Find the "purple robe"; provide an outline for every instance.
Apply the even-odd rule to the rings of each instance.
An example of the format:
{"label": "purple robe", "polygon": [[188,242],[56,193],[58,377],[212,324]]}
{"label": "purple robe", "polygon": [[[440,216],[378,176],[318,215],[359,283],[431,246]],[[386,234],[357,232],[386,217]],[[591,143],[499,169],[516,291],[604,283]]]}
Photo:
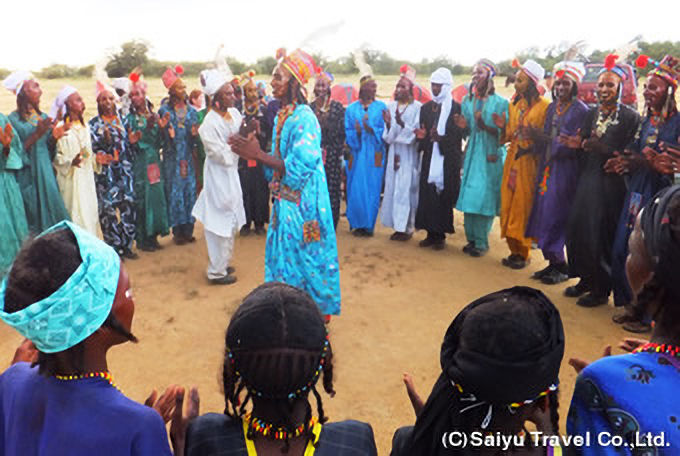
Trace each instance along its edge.
{"label": "purple robe", "polygon": [[579,129],[583,130],[589,107],[579,100],[574,100],[570,107],[560,116],[557,112],[557,102],[553,101],[548,108],[544,128],[544,132],[551,137],[551,141],[542,146],[540,151],[541,159],[537,176],[537,189],[525,236],[537,239],[539,248],[543,251],[544,258],[554,264],[565,263],[564,253],[566,230],[571,207],[579,180],[579,171],[578,150],[569,148],[557,141],[561,134],[572,136],[577,134]]}

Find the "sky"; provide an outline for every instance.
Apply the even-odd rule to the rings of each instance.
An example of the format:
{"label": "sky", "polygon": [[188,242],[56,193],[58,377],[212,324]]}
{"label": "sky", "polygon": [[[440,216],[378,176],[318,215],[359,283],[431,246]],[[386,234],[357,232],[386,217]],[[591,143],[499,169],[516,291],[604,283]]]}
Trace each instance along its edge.
{"label": "sky", "polygon": [[[455,62],[470,65],[482,57],[501,60],[513,57],[524,49],[585,40],[591,49],[615,49],[640,34],[647,41],[668,40],[680,42],[680,0],[660,0],[654,3],[635,2],[636,10],[623,6],[630,3],[598,0],[544,1],[530,0],[500,1],[492,0],[460,2],[452,0],[422,2],[347,0],[332,2],[289,0],[260,0],[251,2],[230,0],[194,2],[174,0],[32,0],[28,2],[4,2],[2,30],[5,44],[0,55],[0,68],[38,70],[53,63],[81,66],[93,64],[125,41],[142,38],[152,46],[150,57],[167,61],[211,61],[219,45],[224,43],[226,54],[246,63],[254,63],[258,57],[273,55],[278,47],[293,49],[302,45],[309,52],[318,52],[333,58],[348,54],[362,45],[385,51],[396,58],[413,61],[445,55]],[[660,18],[675,18],[674,27],[662,26],[652,17],[658,9]],[[29,17],[28,5],[36,13]]]}

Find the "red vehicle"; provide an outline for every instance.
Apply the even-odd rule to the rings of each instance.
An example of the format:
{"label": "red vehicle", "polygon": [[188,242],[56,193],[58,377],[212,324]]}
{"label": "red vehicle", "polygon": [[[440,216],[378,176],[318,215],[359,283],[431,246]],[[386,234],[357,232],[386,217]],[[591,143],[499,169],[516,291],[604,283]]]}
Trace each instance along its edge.
{"label": "red vehicle", "polygon": [[[604,65],[600,63],[593,63],[591,64],[586,64],[586,74],[578,88],[578,98],[588,105],[593,106],[597,104],[597,97],[596,93],[598,76]],[[633,67],[628,64],[620,64],[621,67],[624,68],[628,76],[624,82],[623,87],[622,102],[636,110],[638,108],[637,85],[637,75]]]}

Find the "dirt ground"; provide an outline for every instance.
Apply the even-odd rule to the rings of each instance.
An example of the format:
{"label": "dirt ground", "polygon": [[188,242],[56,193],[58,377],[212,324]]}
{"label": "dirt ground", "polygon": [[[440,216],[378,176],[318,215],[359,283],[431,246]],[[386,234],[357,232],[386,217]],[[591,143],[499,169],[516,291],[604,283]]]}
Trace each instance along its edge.
{"label": "dirt ground", "polygon": [[[394,429],[414,422],[414,415],[402,382],[403,372],[411,372],[422,395],[426,398],[439,373],[439,349],[445,330],[461,308],[481,295],[515,285],[537,285],[528,276],[545,265],[539,250],[532,252],[532,265],[523,271],[513,271],[501,266],[500,259],[509,253],[495,226],[492,233],[490,253],[481,259],[470,258],[460,251],[464,244],[462,214],[456,213],[456,234],[449,237],[446,251],[438,252],[418,248],[417,242],[425,236],[420,232],[408,244],[388,241],[389,230],[380,227],[372,239],[354,238],[349,234],[347,221],[343,218],[338,228],[338,241],[343,299],[341,316],[332,320],[330,331],[335,357],[335,399],[323,395],[325,409],[332,420],[355,419],[370,422],[373,426],[380,454],[389,454]],[[209,286],[205,277],[207,254],[202,228],[197,224],[196,244],[179,247],[172,244],[169,237],[162,239],[163,250],[154,254],[141,253],[141,259],[127,262],[137,307],[133,328],[141,343],[113,348],[110,354],[110,370],[127,396],[142,402],[154,388],[163,388],[170,384],[197,385],[201,393],[201,412],[221,412],[224,407],[221,382],[225,330],[231,314],[246,294],[264,280],[264,237],[237,238],[235,250],[238,284],[225,287]],[[561,376],[561,415],[563,427],[576,376],[566,361],[573,355],[593,359],[599,357],[605,344],[614,344],[626,334],[610,320],[614,308],[582,309],[561,294],[566,285],[541,287],[560,309],[566,332],[566,353]],[[0,371],[7,367],[20,338],[13,330],[0,323]]]}

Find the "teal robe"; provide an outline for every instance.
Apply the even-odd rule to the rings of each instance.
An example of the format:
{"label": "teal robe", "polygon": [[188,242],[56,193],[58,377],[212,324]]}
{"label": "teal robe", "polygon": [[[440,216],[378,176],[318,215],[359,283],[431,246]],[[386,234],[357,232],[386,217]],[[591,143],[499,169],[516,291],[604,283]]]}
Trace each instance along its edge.
{"label": "teal robe", "polygon": [[[38,234],[64,220],[70,220],[70,216],[63,201],[56,179],[52,163],[53,157],[48,147],[48,140],[52,134],[50,129],[28,151],[21,149],[23,166],[17,173],[17,180],[21,189],[28,226],[31,233]],[[36,129],[39,121],[47,117],[46,114],[39,115],[35,114],[27,120],[22,119],[17,111],[8,116],[16,134],[24,144]]]}
{"label": "teal robe", "polygon": [[[500,194],[506,150],[505,145],[499,142],[500,134],[496,137],[477,128],[474,113],[481,110],[484,123],[488,126],[494,126],[492,115],[495,113],[508,119],[508,101],[498,95],[494,94],[484,99],[465,97],[462,103],[462,113],[466,120],[470,133],[466,147],[463,173],[460,192],[456,207],[459,211],[491,217],[499,216],[500,210]],[[499,157],[494,164],[486,160],[491,154]]]}
{"label": "teal robe", "polygon": [[169,228],[166,198],[162,177],[159,151],[162,145],[162,132],[157,124],[151,129],[147,129],[147,119],[141,115],[129,114],[125,120],[125,127],[130,132],[142,131],[142,138],[136,143],[130,145],[133,166],[136,219],[136,240],[138,247],[145,248],[153,247],[155,238],[159,235],[164,236],[169,234]]}
{"label": "teal robe", "polygon": [[[28,227],[21,192],[16,179],[16,172],[24,166],[21,159],[23,146],[19,137],[16,132],[9,149],[9,156],[5,155],[3,148],[0,144],[0,277],[7,271],[20,248],[23,241],[28,235]],[[5,115],[0,114],[0,129],[4,130],[9,121]]]}

